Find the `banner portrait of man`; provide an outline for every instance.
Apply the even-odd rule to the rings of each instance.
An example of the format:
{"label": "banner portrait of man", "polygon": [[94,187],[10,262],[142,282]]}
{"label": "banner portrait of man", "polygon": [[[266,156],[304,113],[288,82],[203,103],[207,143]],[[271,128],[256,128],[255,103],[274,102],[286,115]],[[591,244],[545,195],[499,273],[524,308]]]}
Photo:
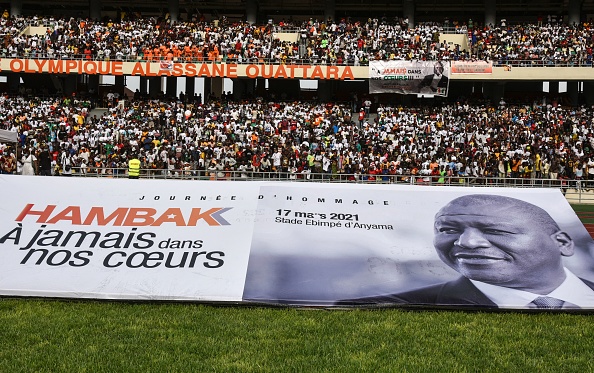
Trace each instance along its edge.
{"label": "banner portrait of man", "polygon": [[[286,212],[291,219],[283,217],[256,223],[244,291],[244,301],[303,305],[383,307],[410,307],[518,309],[526,310],[549,309],[573,310],[594,308],[594,277],[593,242],[559,191],[492,188],[398,188],[398,194],[379,186],[371,194],[375,199],[361,201],[362,191],[332,190],[328,187],[308,194],[303,188],[299,192],[300,200],[285,204],[282,210],[276,204],[283,195],[277,188],[273,199],[264,198],[261,202],[262,211],[279,214]],[[356,212],[356,221],[346,221],[330,226],[321,218],[323,211],[337,211],[341,217],[350,217],[349,212]],[[308,210],[312,212],[311,219],[300,219]],[[297,191],[287,191],[287,195],[297,195]]]}
{"label": "banner portrait of man", "polygon": [[563,265],[562,258],[574,255],[574,241],[566,232],[562,231],[550,215],[540,207],[518,199],[496,195],[478,195],[461,196],[451,201],[436,214],[434,222],[434,245],[438,255],[443,262],[461,275],[458,279],[410,291],[354,300],[357,304],[374,304],[397,303],[413,305],[462,306],[540,309],[574,309],[594,307],[594,283],[578,277]]}

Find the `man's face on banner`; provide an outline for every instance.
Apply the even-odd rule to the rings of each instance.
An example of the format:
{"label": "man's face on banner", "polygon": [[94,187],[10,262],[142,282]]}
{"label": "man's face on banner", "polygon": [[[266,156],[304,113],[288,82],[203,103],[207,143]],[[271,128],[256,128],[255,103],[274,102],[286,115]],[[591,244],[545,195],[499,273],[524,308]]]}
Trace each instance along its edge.
{"label": "man's face on banner", "polygon": [[434,67],[434,73],[438,75],[442,75],[444,71],[444,68],[442,64],[440,63],[436,63]]}
{"label": "man's face on banner", "polygon": [[476,206],[449,204],[437,215],[434,226],[434,245],[442,261],[467,278],[496,285],[525,290],[534,290],[551,279],[556,280],[562,275],[561,255],[571,255],[573,251],[573,242],[564,232],[560,232],[554,222],[546,223],[547,217],[534,216],[535,212],[510,204],[503,203],[498,205]]}

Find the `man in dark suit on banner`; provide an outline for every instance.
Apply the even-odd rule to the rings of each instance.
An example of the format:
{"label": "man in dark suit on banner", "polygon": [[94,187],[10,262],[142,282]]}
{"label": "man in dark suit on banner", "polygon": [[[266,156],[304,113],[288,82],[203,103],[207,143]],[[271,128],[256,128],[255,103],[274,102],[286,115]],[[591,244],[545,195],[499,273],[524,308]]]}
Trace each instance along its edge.
{"label": "man in dark suit on banner", "polygon": [[418,86],[419,93],[427,93],[431,94],[435,93],[442,94],[447,90],[449,83],[449,78],[444,73],[445,69],[442,61],[437,61],[434,66],[434,70],[433,74],[426,75],[421,81]]}
{"label": "man in dark suit on banner", "polygon": [[339,302],[343,304],[372,305],[401,304],[411,305],[486,308],[535,309],[574,309],[585,308],[594,309],[594,283],[581,279],[564,267],[561,257],[574,255],[574,242],[568,234],[562,231],[550,215],[542,208],[521,200],[497,195],[469,195],[455,199],[439,210],[434,219],[434,246],[441,260],[462,275],[457,280],[400,293],[383,295]]}

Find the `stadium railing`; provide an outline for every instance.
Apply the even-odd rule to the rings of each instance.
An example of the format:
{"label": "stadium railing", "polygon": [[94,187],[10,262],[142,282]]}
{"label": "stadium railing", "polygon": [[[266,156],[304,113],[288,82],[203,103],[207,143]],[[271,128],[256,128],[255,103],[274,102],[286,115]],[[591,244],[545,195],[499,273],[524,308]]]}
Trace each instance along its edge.
{"label": "stadium railing", "polygon": [[[496,187],[533,188],[559,188],[571,203],[594,203],[594,181],[568,179],[502,178],[495,176],[443,176],[403,175],[325,173],[309,173],[236,171],[193,169],[141,169],[140,179],[183,180],[241,181],[277,181],[300,182],[339,183],[379,184],[390,184],[428,186]],[[127,168],[87,168],[73,167],[73,176],[82,177],[105,178],[128,178]]]}

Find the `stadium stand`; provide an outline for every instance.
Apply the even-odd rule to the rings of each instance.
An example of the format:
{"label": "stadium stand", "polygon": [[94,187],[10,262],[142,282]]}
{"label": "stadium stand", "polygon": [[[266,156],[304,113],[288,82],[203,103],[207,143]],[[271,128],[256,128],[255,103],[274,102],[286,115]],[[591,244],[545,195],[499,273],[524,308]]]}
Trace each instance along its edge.
{"label": "stadium stand", "polygon": [[[345,19],[335,22],[306,21],[296,27],[274,24],[254,25],[244,22],[215,25],[211,22],[169,22],[152,17],[116,22],[109,20],[105,22],[71,18],[67,19],[32,17],[13,17],[1,20],[0,31],[5,35],[0,57],[28,58],[142,61],[169,60],[192,62],[207,61],[249,63],[262,60],[271,63],[303,63],[363,66],[371,60],[478,60],[493,61],[495,65],[540,66],[591,66],[593,41],[590,21],[575,25],[554,23],[475,27],[469,30],[466,26],[454,28],[438,23],[420,24],[410,28],[397,21],[391,22],[370,19],[366,22],[349,22]],[[452,34],[469,34],[469,39],[457,44],[448,44],[447,37]]]}
{"label": "stadium stand", "polygon": [[303,102],[267,102],[256,100],[252,102],[212,101],[205,104],[175,100],[132,100],[123,105],[115,105],[99,116],[91,114],[91,101],[68,98],[49,99],[1,97],[2,128],[20,132],[18,146],[23,149],[21,158],[16,157],[14,146],[3,146],[4,171],[21,173],[30,151],[37,152],[36,159],[45,149],[51,154],[52,174],[63,172],[64,160],[69,157],[77,174],[122,174],[130,155],[139,152],[144,173],[168,177],[215,177],[219,178],[276,177],[299,178],[321,177],[377,181],[394,181],[401,175],[418,177],[419,182],[451,183],[456,178],[569,179],[585,180],[594,179],[593,140],[591,127],[593,112],[589,107],[569,108],[542,102],[520,105],[501,104],[497,107],[479,103],[461,102],[440,107],[394,107],[380,104],[375,113],[359,121],[351,117],[350,104]]}
{"label": "stadium stand", "polygon": [[[487,99],[482,95],[454,97],[431,104],[381,99],[374,101],[372,114],[358,115],[369,95],[352,96],[348,100],[280,100],[275,97],[251,97],[239,100],[223,95],[210,95],[204,99],[183,95],[148,97],[144,92],[121,100],[112,91],[101,96],[67,94],[51,95],[46,92],[11,92],[0,98],[0,110],[3,120],[0,128],[19,132],[18,144],[2,144],[2,173],[32,173],[27,164],[33,162],[33,172],[41,173],[40,160],[50,155],[51,167],[44,174],[63,174],[66,162],[73,165],[74,174],[117,175],[127,168],[127,158],[139,151],[144,175],[228,178],[235,177],[337,178],[341,174],[348,180],[393,181],[412,178],[420,182],[439,183],[481,178],[594,180],[593,142],[591,127],[593,112],[591,105],[569,105],[556,97],[531,96],[512,101]],[[119,61],[179,61],[184,62],[337,65],[361,66],[379,60],[491,61],[494,66],[540,67],[557,66],[592,67],[592,22],[565,23],[552,19],[515,23],[502,20],[488,25],[470,21],[412,22],[405,17],[371,17],[361,20],[348,17],[324,21],[324,17],[285,21],[257,23],[220,17],[206,21],[204,17],[173,20],[167,17],[143,17],[130,12],[117,21],[105,18],[9,15],[6,11],[0,20],[0,32],[3,36],[0,58]]]}

